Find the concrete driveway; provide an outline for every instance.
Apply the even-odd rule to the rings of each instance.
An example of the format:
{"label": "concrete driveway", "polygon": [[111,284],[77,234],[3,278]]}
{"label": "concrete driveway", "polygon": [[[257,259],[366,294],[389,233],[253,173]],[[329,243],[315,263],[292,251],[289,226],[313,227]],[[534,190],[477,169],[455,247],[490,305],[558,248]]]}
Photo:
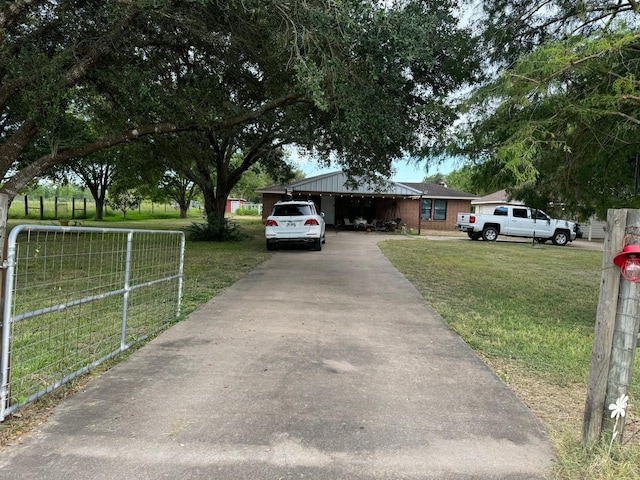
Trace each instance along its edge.
{"label": "concrete driveway", "polygon": [[329,233],[324,251],[283,250],[227,290],[59,406],[46,426],[0,454],[0,470],[6,479],[270,479],[544,479],[552,463],[552,451],[541,423],[444,323],[406,279],[387,260],[375,245],[380,235]]}

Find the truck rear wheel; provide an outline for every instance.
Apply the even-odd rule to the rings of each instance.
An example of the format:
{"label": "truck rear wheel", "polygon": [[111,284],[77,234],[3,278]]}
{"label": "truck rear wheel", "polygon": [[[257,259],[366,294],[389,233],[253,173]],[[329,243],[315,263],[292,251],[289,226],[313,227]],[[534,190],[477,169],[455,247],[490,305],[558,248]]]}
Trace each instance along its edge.
{"label": "truck rear wheel", "polygon": [[560,230],[555,232],[553,237],[552,240],[553,244],[559,246],[566,246],[569,241],[569,235],[566,231]]}
{"label": "truck rear wheel", "polygon": [[498,230],[494,227],[490,226],[485,228],[484,229],[482,233],[482,237],[484,241],[496,241],[498,236]]}

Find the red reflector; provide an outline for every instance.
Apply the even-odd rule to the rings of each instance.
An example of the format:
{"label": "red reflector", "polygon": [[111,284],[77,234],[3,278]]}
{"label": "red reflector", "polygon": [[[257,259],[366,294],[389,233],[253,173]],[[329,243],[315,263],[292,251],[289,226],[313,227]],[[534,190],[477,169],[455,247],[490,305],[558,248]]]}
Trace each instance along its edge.
{"label": "red reflector", "polygon": [[471,224],[472,223],[475,223],[476,217],[473,215],[471,215],[469,220]]}
{"label": "red reflector", "polygon": [[267,226],[272,226],[270,227],[277,226],[278,226],[277,222],[274,220],[267,220],[266,225]]}
{"label": "red reflector", "polygon": [[305,226],[315,226],[319,225],[319,222],[315,219],[309,219],[305,222]]}

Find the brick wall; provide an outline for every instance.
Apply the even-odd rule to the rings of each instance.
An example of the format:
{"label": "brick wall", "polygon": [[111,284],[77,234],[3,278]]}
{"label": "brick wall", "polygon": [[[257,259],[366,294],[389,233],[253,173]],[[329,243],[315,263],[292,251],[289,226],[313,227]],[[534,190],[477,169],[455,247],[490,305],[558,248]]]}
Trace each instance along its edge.
{"label": "brick wall", "polygon": [[[446,220],[422,220],[420,225],[421,233],[429,230],[446,231],[455,231],[455,226],[458,212],[469,212],[471,207],[470,200],[447,200]],[[402,219],[402,223],[406,223],[408,228],[418,229],[420,206],[420,200],[398,200],[398,216]]]}
{"label": "brick wall", "polygon": [[283,195],[277,194],[263,194],[262,199],[263,206],[262,213],[262,219],[263,223],[266,223],[266,219],[270,214],[276,202],[282,200]]}

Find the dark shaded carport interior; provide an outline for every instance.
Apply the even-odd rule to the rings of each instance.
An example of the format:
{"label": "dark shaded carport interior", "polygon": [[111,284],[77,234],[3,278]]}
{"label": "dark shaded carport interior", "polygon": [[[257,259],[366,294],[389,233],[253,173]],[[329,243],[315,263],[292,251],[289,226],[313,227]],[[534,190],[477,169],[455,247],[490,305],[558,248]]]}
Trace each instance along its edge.
{"label": "dark shaded carport interior", "polygon": [[[356,218],[361,218],[365,219],[370,223],[377,219],[379,223],[391,221],[398,218],[398,206],[395,198],[390,196],[329,194],[322,194],[325,195],[330,195],[335,197],[335,226],[341,226],[346,218],[352,221]],[[309,199],[315,202],[320,208],[322,195],[303,192],[293,192],[293,199],[302,198]]]}

